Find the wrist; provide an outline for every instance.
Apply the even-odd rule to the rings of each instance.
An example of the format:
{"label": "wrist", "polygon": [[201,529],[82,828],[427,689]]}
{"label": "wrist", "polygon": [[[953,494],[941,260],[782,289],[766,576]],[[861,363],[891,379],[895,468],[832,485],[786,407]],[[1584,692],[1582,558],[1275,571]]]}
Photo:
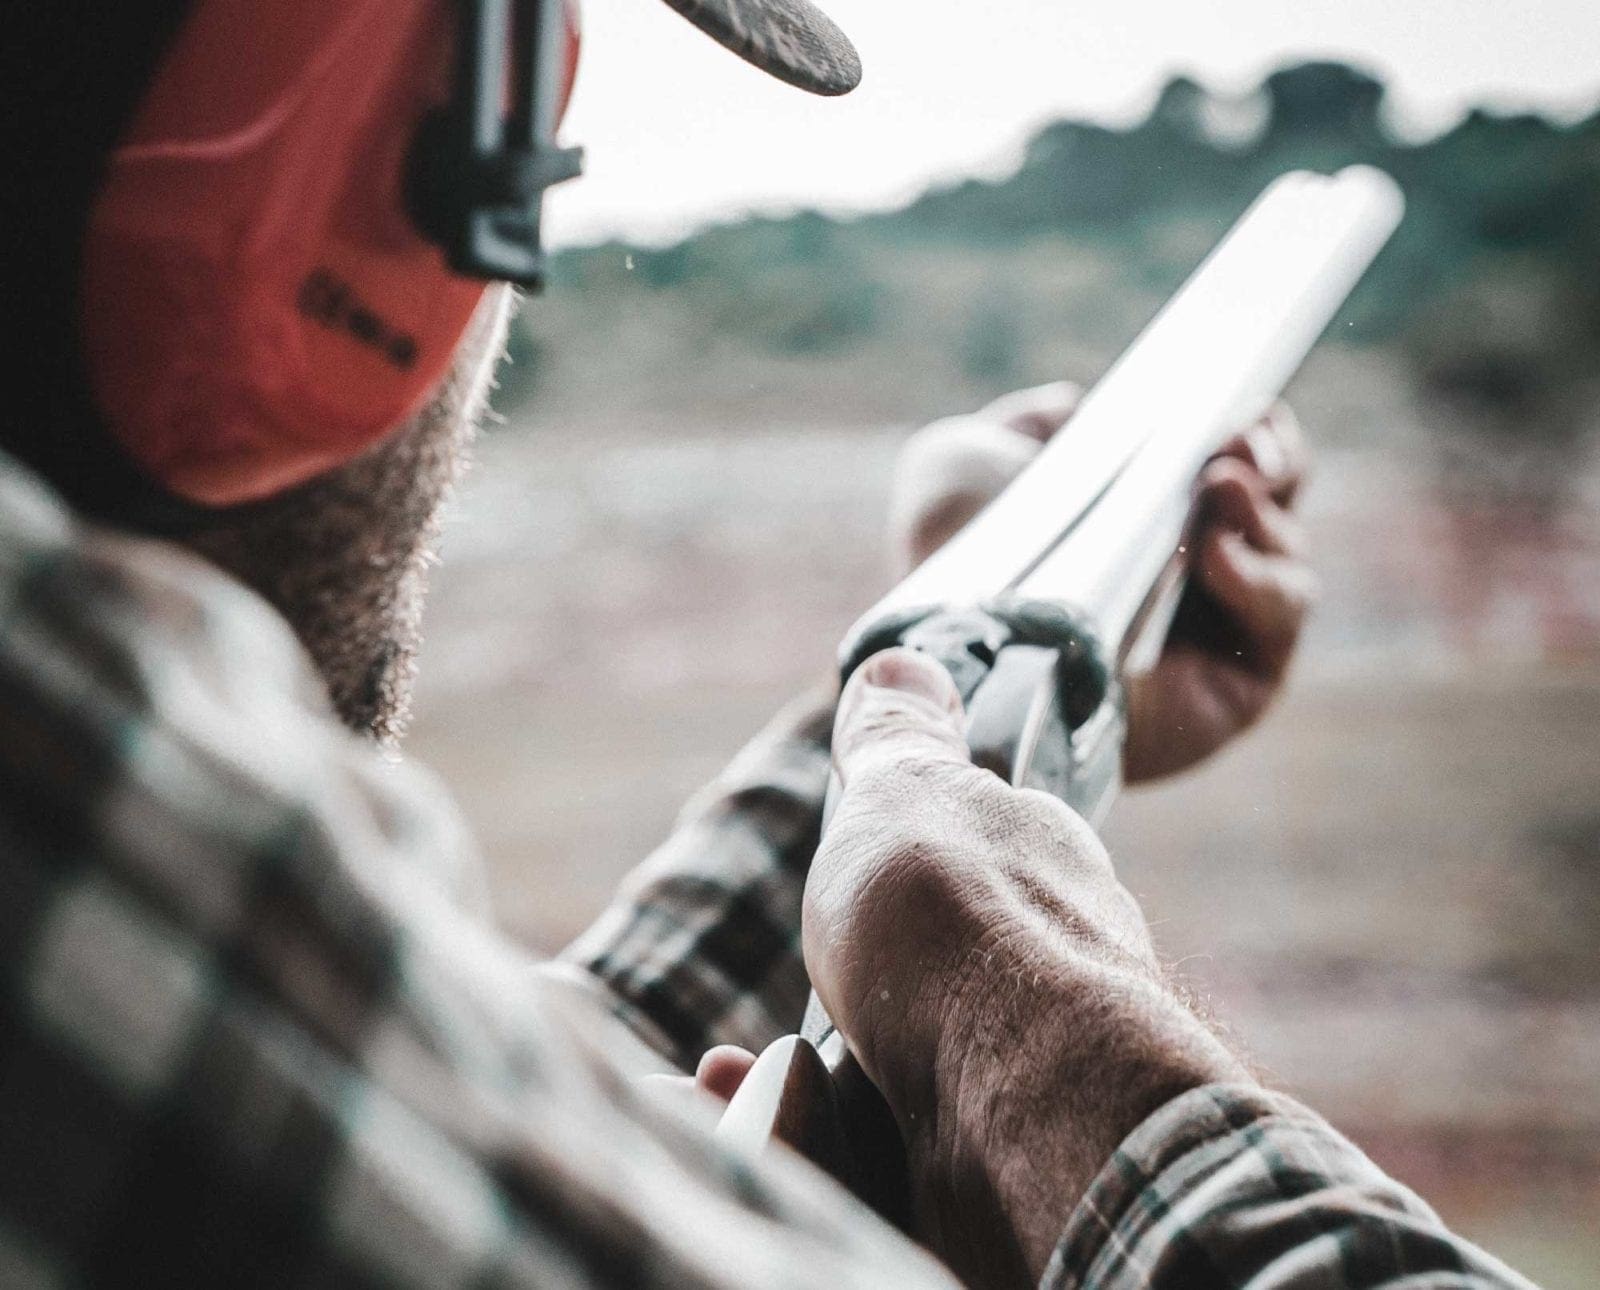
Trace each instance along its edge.
{"label": "wrist", "polygon": [[985,977],[971,975],[950,998],[929,1061],[918,1072],[898,1072],[898,1086],[890,1096],[906,1143],[920,1223],[961,1274],[976,1283],[1037,1279],[1079,1199],[1124,1139],[1161,1106],[1191,1089],[1213,1082],[1251,1082],[1247,1071],[1147,965],[1090,953],[1017,956],[1018,937],[986,948]]}

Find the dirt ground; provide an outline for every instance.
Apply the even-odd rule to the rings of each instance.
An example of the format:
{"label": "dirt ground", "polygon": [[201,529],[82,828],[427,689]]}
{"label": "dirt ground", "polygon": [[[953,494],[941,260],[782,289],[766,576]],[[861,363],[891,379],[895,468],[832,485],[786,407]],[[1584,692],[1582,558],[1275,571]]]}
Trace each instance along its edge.
{"label": "dirt ground", "polygon": [[[1326,594],[1289,695],[1256,735],[1193,777],[1125,797],[1106,834],[1125,880],[1145,904],[1162,945],[1272,1081],[1307,1098],[1469,1232],[1551,1287],[1592,1286],[1600,1264],[1600,523],[1589,466],[1568,471],[1561,496],[1529,508],[1517,492],[1463,486],[1460,471],[1414,436],[1386,451],[1359,436],[1333,434],[1307,503]],[[502,918],[530,942],[553,949],[586,923],[623,873],[664,836],[678,807],[786,697],[826,674],[839,634],[888,579],[879,533],[888,475],[905,428],[767,427],[753,435],[644,423],[635,427],[512,427],[492,437],[456,515],[436,584],[412,753],[445,776],[477,828],[496,877]]]}

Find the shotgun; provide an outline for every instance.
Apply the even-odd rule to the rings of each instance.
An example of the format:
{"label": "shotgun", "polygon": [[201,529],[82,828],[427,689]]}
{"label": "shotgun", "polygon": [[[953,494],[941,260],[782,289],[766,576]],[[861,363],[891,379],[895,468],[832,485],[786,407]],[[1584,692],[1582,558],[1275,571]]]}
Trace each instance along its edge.
{"label": "shotgun", "polygon": [[[1098,827],[1118,793],[1125,728],[1124,684],[1158,657],[1186,579],[1185,555],[1198,475],[1231,435],[1258,418],[1283,389],[1398,225],[1405,205],[1397,184],[1381,171],[1355,166],[1332,177],[1296,171],[1274,181],[1078,407],[1068,432],[1051,441],[1005,492],[854,624],[840,650],[843,677],[880,650],[900,645],[930,653],[949,670],[966,705],[972,760],[1017,786],[1050,791]],[[727,1109],[717,1131],[724,1141],[748,1153],[780,1140],[816,1161],[891,1222],[909,1224],[909,1191],[899,1133],[890,1113],[813,995],[799,1034],[780,1040],[762,1054]]]}

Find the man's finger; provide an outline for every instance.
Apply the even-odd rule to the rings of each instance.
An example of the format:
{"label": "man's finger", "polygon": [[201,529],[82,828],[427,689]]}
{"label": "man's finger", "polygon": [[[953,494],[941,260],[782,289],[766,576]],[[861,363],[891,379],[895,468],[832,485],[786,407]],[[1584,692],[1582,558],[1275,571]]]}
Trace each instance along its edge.
{"label": "man's finger", "polygon": [[897,565],[907,571],[921,563],[1012,482],[1039,455],[1039,441],[1008,426],[980,416],[947,418],[923,428],[908,441],[900,456],[891,493],[889,529]]}
{"label": "man's finger", "polygon": [[909,439],[897,465],[896,489],[902,506],[915,508],[943,496],[970,493],[992,498],[1033,461],[1040,451],[1037,439],[1003,423],[984,416],[961,416],[935,421]]}
{"label": "man's finger", "polygon": [[1203,539],[1197,568],[1202,585],[1245,629],[1255,647],[1251,661],[1274,668],[1286,662],[1317,593],[1316,578],[1307,567],[1287,557],[1263,553],[1250,545],[1240,533],[1224,529],[1214,529]]}
{"label": "man's finger", "polygon": [[730,1100],[737,1091],[757,1059],[755,1055],[746,1049],[731,1045],[719,1045],[707,1051],[699,1061],[694,1078],[695,1086],[725,1102]]}
{"label": "man's finger", "polygon": [[873,656],[856,670],[840,699],[833,741],[834,766],[844,786],[869,767],[911,761],[962,764],[970,760],[964,736],[963,704],[948,672],[930,656],[898,647]]}
{"label": "man's finger", "polygon": [[1296,521],[1271,498],[1265,480],[1253,467],[1233,457],[1215,459],[1205,468],[1200,481],[1200,508],[1202,527],[1229,529],[1241,533],[1252,546],[1265,553],[1299,558],[1303,554],[1304,538]]}
{"label": "man's finger", "polygon": [[1007,394],[993,401],[978,414],[979,418],[998,423],[1040,442],[1047,442],[1074,414],[1082,398],[1082,388],[1074,382],[1060,381]]}
{"label": "man's finger", "polygon": [[1219,453],[1219,458],[1239,460],[1252,466],[1264,480],[1268,494],[1281,506],[1291,505],[1303,484],[1308,464],[1306,441],[1298,419],[1287,403],[1278,401],[1256,423],[1229,441]]}
{"label": "man's finger", "polygon": [[1280,454],[1272,469],[1263,471],[1273,498],[1285,507],[1291,505],[1304,484],[1310,461],[1307,441],[1297,415],[1288,403],[1280,401],[1274,403],[1256,429],[1258,438],[1264,435],[1275,444]]}

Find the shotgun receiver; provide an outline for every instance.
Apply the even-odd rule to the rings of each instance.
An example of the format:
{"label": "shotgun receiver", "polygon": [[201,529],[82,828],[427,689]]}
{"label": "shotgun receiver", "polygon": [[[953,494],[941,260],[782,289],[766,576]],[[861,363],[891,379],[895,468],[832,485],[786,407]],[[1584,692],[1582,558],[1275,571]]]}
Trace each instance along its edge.
{"label": "shotgun receiver", "polygon": [[[1231,435],[1257,418],[1283,389],[1399,223],[1404,201],[1392,178],[1359,166],[1330,177],[1295,171],[1276,180],[1082,402],[1067,433],[1052,441],[1007,490],[854,625],[840,650],[844,677],[879,650],[901,645],[929,652],[948,668],[966,705],[972,759],[1015,785],[1050,791],[1098,827],[1117,795],[1125,732],[1124,681],[1158,656],[1184,583],[1186,541],[1198,475]],[[813,996],[799,1035],[781,1040],[760,1057],[722,1119],[719,1136],[745,1150],[784,1140],[828,1169],[883,1215],[905,1227],[909,1194],[898,1132],[888,1109]]]}

